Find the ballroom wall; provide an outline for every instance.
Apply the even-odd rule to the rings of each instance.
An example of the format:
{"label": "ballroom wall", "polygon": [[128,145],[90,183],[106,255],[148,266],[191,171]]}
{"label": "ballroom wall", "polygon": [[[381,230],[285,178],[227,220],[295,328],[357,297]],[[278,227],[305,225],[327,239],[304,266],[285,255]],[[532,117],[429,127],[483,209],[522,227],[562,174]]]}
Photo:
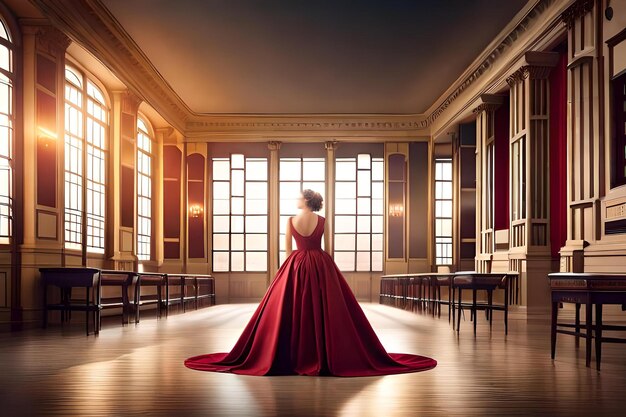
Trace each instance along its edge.
{"label": "ballroom wall", "polygon": [[[626,9],[614,1],[612,19],[605,18],[606,0],[529,1],[523,16],[510,23],[424,114],[374,115],[351,114],[261,115],[205,115],[192,113],[164,85],[139,51],[94,5],[79,3],[63,22],[26,11],[15,2],[0,3],[0,14],[11,34],[13,76],[12,236],[0,246],[0,322],[35,325],[41,317],[41,291],[38,268],[45,266],[89,266],[171,272],[212,273],[216,278],[217,303],[259,301],[278,268],[280,256],[280,158],[315,156],[325,161],[326,214],[332,231],[335,227],[335,160],[363,152],[385,160],[382,271],[345,272],[346,278],[359,300],[377,302],[380,276],[384,274],[448,270],[517,271],[521,274],[522,306],[530,316],[545,316],[548,310],[547,272],[556,271],[624,272],[626,245],[622,224],[626,219],[626,190],[616,179],[616,134],[612,82],[626,70]],[[104,246],[102,253],[89,252],[85,245],[69,249],[65,241],[64,210],[66,202],[63,180],[66,176],[64,70],[69,64],[102,90],[110,121],[105,129],[106,159]],[[267,158],[267,272],[216,272],[213,267],[212,159],[234,153]],[[139,260],[137,248],[137,118],[147,121],[152,138],[150,258]],[[443,266],[436,261],[434,197],[435,160],[452,159],[454,189],[452,264]],[[67,4],[56,2],[50,12],[63,13]],[[202,209],[201,216],[190,215],[191,205]],[[391,205],[402,210],[390,215]],[[331,238],[330,251],[338,249]],[[88,22],[90,31],[80,30]]]}

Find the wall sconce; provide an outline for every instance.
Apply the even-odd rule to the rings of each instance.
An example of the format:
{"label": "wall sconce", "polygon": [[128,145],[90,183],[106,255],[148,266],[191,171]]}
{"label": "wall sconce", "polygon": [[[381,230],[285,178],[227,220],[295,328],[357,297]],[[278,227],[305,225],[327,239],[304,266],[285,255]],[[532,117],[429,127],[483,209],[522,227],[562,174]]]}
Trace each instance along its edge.
{"label": "wall sconce", "polygon": [[203,212],[203,208],[199,205],[195,204],[197,205],[194,205],[190,206],[189,211],[190,216],[193,218],[198,218],[202,216]]}
{"label": "wall sconce", "polygon": [[404,208],[402,204],[391,204],[388,211],[390,217],[402,217],[404,213]]}

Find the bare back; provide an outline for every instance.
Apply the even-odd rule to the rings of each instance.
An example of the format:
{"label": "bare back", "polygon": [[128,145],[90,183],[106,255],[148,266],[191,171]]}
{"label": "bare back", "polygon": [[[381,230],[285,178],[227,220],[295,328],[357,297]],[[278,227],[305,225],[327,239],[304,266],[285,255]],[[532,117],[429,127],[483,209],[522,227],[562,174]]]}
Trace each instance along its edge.
{"label": "bare back", "polygon": [[318,215],[314,213],[310,212],[302,212],[292,218],[292,222],[293,226],[298,234],[305,237],[310,235],[314,232],[318,222]]}

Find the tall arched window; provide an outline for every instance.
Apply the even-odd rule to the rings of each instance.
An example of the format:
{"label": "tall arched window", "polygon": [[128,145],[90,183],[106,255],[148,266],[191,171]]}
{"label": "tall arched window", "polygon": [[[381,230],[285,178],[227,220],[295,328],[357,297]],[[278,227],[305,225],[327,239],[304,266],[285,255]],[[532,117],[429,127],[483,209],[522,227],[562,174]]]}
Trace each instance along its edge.
{"label": "tall arched window", "polygon": [[96,85],[77,70],[68,66],[65,70],[65,241],[66,248],[81,249],[85,246],[88,252],[104,253],[105,219],[105,201],[106,169],[108,112],[103,93]]}
{"label": "tall arched window", "polygon": [[4,21],[0,17],[0,243],[8,244],[12,236],[12,207],[13,191],[12,186],[14,119],[13,109],[14,105],[13,85],[15,76],[13,67],[14,45],[9,31]]}
{"label": "tall arched window", "polygon": [[152,141],[151,132],[146,121],[138,117],[137,124],[138,129],[137,134],[137,255],[139,260],[150,260],[151,256],[151,230],[152,225],[151,221],[152,213]]}

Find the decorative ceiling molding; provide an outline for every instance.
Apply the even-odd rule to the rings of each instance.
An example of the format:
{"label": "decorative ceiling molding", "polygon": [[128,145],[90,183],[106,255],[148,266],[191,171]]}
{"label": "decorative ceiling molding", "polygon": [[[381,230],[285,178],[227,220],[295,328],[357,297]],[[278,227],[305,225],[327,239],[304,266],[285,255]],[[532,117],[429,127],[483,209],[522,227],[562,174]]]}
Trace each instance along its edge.
{"label": "decorative ceiling molding", "polygon": [[186,136],[195,137],[216,134],[249,134],[255,132],[263,133],[275,131],[297,131],[303,134],[310,132],[341,132],[361,134],[365,132],[389,132],[391,136],[428,134],[431,124],[496,62],[536,20],[541,19],[545,12],[557,0],[538,0],[509,32],[504,32],[492,43],[493,47],[484,51],[456,82],[430,108],[427,116],[423,114],[389,115],[304,115],[196,114],[188,107],[156,69],[116,19],[99,0],[30,0],[51,22],[75,41],[82,45],[107,66],[132,91],[147,102],[171,124]]}
{"label": "decorative ceiling molding", "polygon": [[49,20],[73,40],[82,45],[108,67],[132,91],[155,108],[169,123],[179,130],[184,130],[185,121],[191,113],[185,104],[154,67],[132,39],[99,0],[30,0]]}
{"label": "decorative ceiling molding", "polygon": [[504,103],[505,96],[497,94],[482,94],[480,97],[480,103],[477,107],[473,109],[473,113],[477,114],[483,111],[494,111]]}
{"label": "decorative ceiling molding", "polygon": [[575,20],[583,16],[588,13],[592,10],[596,0],[576,0],[570,7],[563,12],[561,16],[561,20],[565,23],[568,29],[572,28],[574,24]]}
{"label": "decorative ceiling molding", "polygon": [[261,131],[301,130],[312,131],[413,131],[424,130],[421,126],[422,117],[416,116],[358,115],[335,115],[321,116],[311,115],[275,116],[252,115],[244,116],[235,115],[229,116],[206,116],[193,121],[187,121],[186,130],[189,134],[209,132],[226,132],[254,130]]}
{"label": "decorative ceiling molding", "polygon": [[517,83],[522,81],[530,76],[533,79],[544,79],[548,77],[552,68],[556,66],[559,58],[559,54],[555,52],[545,52],[529,51],[524,54],[524,63],[506,79],[507,84],[511,87]]}
{"label": "decorative ceiling molding", "polygon": [[469,69],[469,74],[461,78],[462,81],[458,82],[455,88],[437,107],[431,114],[421,122],[420,127],[428,127],[471,85],[486,72],[489,68],[493,66],[494,62],[500,58],[506,50],[510,49],[517,39],[528,29],[532,22],[540,18],[549,7],[556,0],[539,0],[537,3],[503,40],[502,40],[490,51],[489,51],[484,59]]}

